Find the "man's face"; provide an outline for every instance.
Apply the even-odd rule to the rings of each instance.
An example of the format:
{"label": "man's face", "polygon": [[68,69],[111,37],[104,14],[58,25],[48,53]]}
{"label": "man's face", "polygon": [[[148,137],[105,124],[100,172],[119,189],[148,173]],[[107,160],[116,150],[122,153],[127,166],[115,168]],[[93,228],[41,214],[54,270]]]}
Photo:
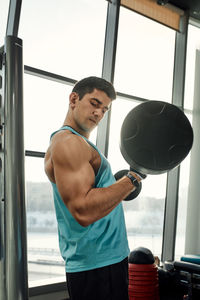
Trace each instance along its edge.
{"label": "man's face", "polygon": [[91,131],[96,127],[103,117],[108,110],[111,104],[111,100],[107,95],[105,92],[96,89],[91,93],[87,93],[80,101],[77,93],[77,98],[74,105],[73,110],[73,117],[76,124],[80,129],[86,132],[90,132]]}

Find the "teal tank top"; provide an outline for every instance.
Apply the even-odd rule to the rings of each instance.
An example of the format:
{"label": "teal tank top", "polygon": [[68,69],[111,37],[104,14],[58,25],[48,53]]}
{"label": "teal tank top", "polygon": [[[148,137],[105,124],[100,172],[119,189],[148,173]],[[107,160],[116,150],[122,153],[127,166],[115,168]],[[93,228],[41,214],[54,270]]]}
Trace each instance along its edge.
{"label": "teal tank top", "polygon": [[[66,268],[66,272],[77,272],[99,268],[105,266],[119,262],[129,255],[130,251],[129,249],[125,224],[123,208],[121,203],[110,213],[101,219],[86,227],[81,226],[72,215],[62,200],[58,190],[56,184],[52,183],[56,215],[58,226],[59,245],[61,254],[65,262]],[[107,160],[97,148],[94,144],[74,130],[71,127],[65,126],[52,134],[51,137],[57,132],[61,130],[69,130],[73,133],[82,137],[93,147],[97,150],[101,158],[101,164],[95,179],[95,188],[106,187],[114,183],[115,179],[112,173],[110,165]]]}

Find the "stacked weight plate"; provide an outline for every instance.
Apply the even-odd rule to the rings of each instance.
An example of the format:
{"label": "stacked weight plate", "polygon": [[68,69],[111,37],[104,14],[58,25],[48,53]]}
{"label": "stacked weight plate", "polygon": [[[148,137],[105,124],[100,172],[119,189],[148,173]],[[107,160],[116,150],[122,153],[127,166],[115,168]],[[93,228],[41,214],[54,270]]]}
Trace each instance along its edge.
{"label": "stacked weight plate", "polygon": [[132,251],[129,257],[129,300],[160,300],[159,293],[159,286],[158,271],[157,267],[154,262],[154,257],[150,250],[146,248],[139,247]]}
{"label": "stacked weight plate", "polygon": [[158,276],[158,272],[157,268],[155,264],[130,264],[129,262],[129,300],[159,300],[159,291]]}

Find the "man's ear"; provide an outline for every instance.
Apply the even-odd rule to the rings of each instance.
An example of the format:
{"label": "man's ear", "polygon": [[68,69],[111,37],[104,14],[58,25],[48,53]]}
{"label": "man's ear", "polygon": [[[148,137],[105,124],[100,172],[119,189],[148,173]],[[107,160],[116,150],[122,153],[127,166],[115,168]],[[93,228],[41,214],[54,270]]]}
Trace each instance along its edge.
{"label": "man's ear", "polygon": [[72,109],[73,108],[74,108],[77,102],[78,100],[79,102],[79,96],[76,92],[72,92],[69,96],[69,103]]}

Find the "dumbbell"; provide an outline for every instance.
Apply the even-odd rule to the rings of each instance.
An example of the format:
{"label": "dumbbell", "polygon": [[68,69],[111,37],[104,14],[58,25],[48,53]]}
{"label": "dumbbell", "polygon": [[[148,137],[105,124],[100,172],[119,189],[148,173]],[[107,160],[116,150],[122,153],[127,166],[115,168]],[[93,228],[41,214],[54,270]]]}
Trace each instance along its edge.
{"label": "dumbbell", "polygon": [[[142,188],[142,184],[140,181],[138,188],[137,188],[127,196],[124,200],[124,201],[128,201],[132,200],[138,196]],[[126,169],[124,169],[119,171],[114,175],[114,176],[116,180],[118,180],[124,176],[128,174],[127,173],[130,171]]]}
{"label": "dumbbell", "polygon": [[[182,110],[175,105],[161,101],[156,101],[150,100],[140,104],[131,110],[124,119],[121,129],[120,138],[120,150],[122,155],[131,168],[129,169],[144,175],[150,174],[155,175],[167,172],[177,167],[185,158],[191,150],[193,142],[193,129],[188,119]],[[141,185],[139,191],[135,190],[133,195],[138,195],[141,190]]]}
{"label": "dumbbell", "polygon": [[[117,172],[114,176],[116,180],[118,180],[124,176],[127,175],[128,172],[131,171],[135,172],[139,175],[144,179],[145,179],[147,175],[139,173],[134,170],[130,168],[130,170],[124,169]],[[139,184],[138,188],[137,188],[127,196],[124,200],[125,201],[129,201],[134,199],[138,196],[141,191],[142,187],[142,183],[140,180]]]}

